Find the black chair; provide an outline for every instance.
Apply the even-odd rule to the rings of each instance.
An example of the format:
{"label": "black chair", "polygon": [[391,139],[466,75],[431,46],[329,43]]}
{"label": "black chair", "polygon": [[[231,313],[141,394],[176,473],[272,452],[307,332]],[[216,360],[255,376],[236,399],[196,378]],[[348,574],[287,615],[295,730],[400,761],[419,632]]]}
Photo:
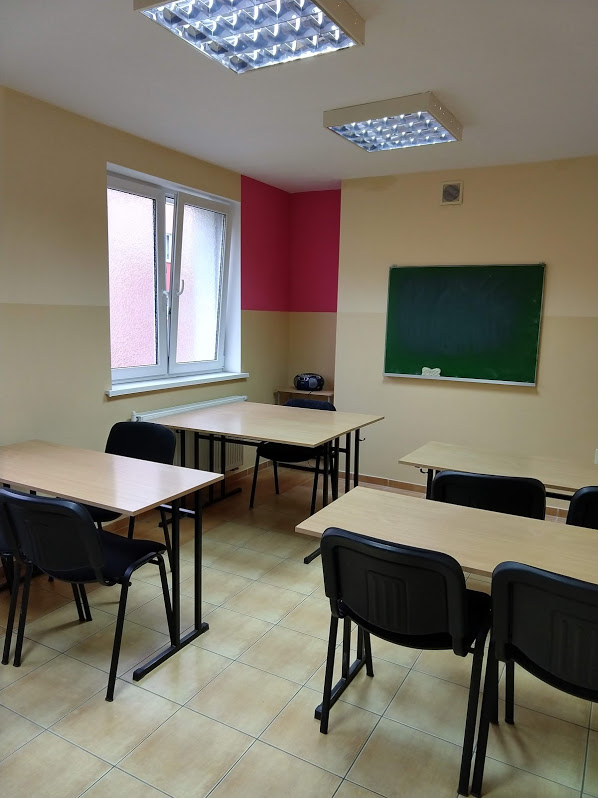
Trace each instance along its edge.
{"label": "black chair", "polygon": [[[105,449],[106,453],[171,465],[173,464],[176,445],[176,434],[170,429],[154,422],[117,422],[110,430]],[[88,505],[84,505],[94,521],[101,530],[102,524],[120,518],[120,513]],[[165,509],[160,507],[161,525],[164,531],[168,556],[171,561],[172,551]],[[135,517],[129,517],[128,537],[132,539],[134,531]]]}
{"label": "black chair", "polygon": [[567,524],[594,529],[598,529],[598,486],[588,486],[580,489],[575,493],[571,499],[566,521]]}
{"label": "black chair", "polygon": [[432,485],[431,499],[438,501],[538,519],[544,519],[546,507],[546,491],[544,485],[538,480],[530,478],[488,475],[451,471],[443,471],[434,478]]}
{"label": "black chair", "polygon": [[[273,464],[275,491],[279,495],[278,467],[279,463],[297,464],[315,458],[314,478],[310,514],[314,514],[316,503],[319,475],[321,471],[320,466],[323,457],[325,457],[326,447],[318,447],[314,448],[267,442],[262,442],[257,446],[249,508],[253,508],[259,468],[260,458],[271,460]],[[303,399],[291,399],[285,402],[285,406],[330,411],[336,411],[335,405],[327,401]],[[328,473],[333,474],[334,470],[332,460],[328,464]]]}
{"label": "black chair", "polygon": [[[0,519],[16,559],[26,566],[14,660],[16,668],[20,665],[31,579],[34,566],[53,578],[70,583],[79,590],[87,583],[98,583],[105,586],[121,585],[121,591],[106,698],[109,702],[113,699],[130,579],[133,572],[150,561],[159,566],[170,637],[173,644],[175,637],[165,564],[162,554],[166,549],[164,544],[146,540],[132,540],[98,529],[84,506],[66,500],[33,496],[2,488],[0,492]],[[2,664],[7,664],[16,610],[18,587],[17,567],[12,591]]]}
{"label": "black chair", "polygon": [[[364,664],[368,676],[373,676],[370,634],[399,645],[428,650],[453,650],[456,655],[464,657],[471,652],[473,657],[463,749],[458,789],[459,793],[467,796],[468,790],[485,640],[490,626],[490,597],[483,593],[467,589],[463,572],[458,562],[446,554],[391,543],[330,527],[322,535],[321,546],[325,591],[330,601],[331,619],[322,705],[316,709],[316,718],[320,718],[320,732],[327,733],[330,709]],[[332,682],[339,617],[344,620],[343,661],[342,677],[333,689]],[[357,660],[349,667],[351,620],[358,625],[358,643]]]}
{"label": "black chair", "polygon": [[[498,722],[497,702],[498,686],[498,661],[517,664],[544,682],[564,692],[591,701],[598,701],[598,585],[581,581],[517,563],[504,562],[494,570],[492,580],[492,631],[487,664],[477,749],[471,793],[479,798],[481,794],[489,726],[490,722]],[[514,720],[514,680],[506,680],[506,722],[512,724]]]}

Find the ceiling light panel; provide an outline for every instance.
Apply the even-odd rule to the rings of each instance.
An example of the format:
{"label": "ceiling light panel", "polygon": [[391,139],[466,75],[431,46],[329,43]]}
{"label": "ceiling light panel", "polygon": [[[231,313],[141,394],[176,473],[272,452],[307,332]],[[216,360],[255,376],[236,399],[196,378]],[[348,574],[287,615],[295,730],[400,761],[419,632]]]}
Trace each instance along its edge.
{"label": "ceiling light panel", "polygon": [[201,52],[237,73],[242,73],[262,67],[309,57],[346,48],[363,43],[365,23],[345,0],[272,0],[187,0],[156,5],[140,0],[134,0],[134,8],[192,45]]}
{"label": "ceiling light panel", "polygon": [[462,138],[462,126],[450,112],[437,99],[430,91],[420,94],[324,112],[324,126],[362,148],[368,152],[375,152],[456,141]]}

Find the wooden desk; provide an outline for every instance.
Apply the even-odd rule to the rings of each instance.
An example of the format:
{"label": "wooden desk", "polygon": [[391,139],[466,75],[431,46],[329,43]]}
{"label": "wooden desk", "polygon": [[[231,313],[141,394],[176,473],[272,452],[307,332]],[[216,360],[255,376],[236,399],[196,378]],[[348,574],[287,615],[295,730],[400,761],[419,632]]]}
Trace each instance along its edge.
{"label": "wooden desk", "polygon": [[[315,448],[321,446],[329,446],[333,440],[338,449],[338,439],[344,435],[346,439],[346,454],[347,468],[345,478],[345,489],[349,490],[349,467],[351,456],[350,434],[355,432],[353,462],[354,485],[358,485],[359,459],[359,429],[383,419],[383,416],[338,411],[334,412],[247,402],[234,402],[168,416],[158,421],[171,429],[195,432],[195,462],[199,461],[198,443],[200,436],[207,437],[210,442],[210,471],[214,468],[213,444],[215,436],[219,436],[223,444],[231,437],[251,445],[264,441]],[[226,466],[226,445],[220,446],[221,457],[220,470],[224,475]],[[227,495],[224,482],[221,486],[221,498]],[[324,489],[327,493],[327,481],[325,477]]]}
{"label": "wooden desk", "polygon": [[594,583],[598,582],[598,531],[547,521],[543,521],[432,501],[374,489],[358,487],[308,518],[296,527],[297,532],[319,538],[327,527],[337,527],[384,540],[443,552],[455,558],[466,572],[490,576],[498,563],[512,560]]}
{"label": "wooden desk", "polygon": [[[135,671],[133,679],[138,680],[208,629],[208,625],[201,620],[201,514],[200,489],[222,480],[222,475],[218,474],[37,441],[28,441],[19,444],[0,446],[0,481],[16,489],[32,490],[134,516],[165,503],[172,504],[172,601],[175,631],[177,642],[158,653],[147,663]],[[190,493],[195,493],[195,621],[193,630],[182,638],[180,634],[179,506],[181,497]]]}
{"label": "wooden desk", "polygon": [[[598,485],[598,466],[590,463],[575,463],[557,459],[537,456],[509,455],[486,450],[437,442],[430,442],[401,458],[398,462],[427,470],[427,484],[426,497],[430,496],[431,484],[436,471],[450,470],[506,476],[529,477],[538,479],[549,489],[572,492],[589,485]],[[570,496],[561,493],[547,492],[547,496],[569,500]]]}

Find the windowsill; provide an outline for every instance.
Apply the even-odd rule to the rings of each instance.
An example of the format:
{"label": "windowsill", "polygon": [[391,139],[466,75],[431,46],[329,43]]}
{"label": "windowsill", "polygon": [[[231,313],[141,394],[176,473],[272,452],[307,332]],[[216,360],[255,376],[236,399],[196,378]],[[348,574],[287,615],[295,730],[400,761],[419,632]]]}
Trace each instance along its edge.
{"label": "windowsill", "polygon": [[211,383],[230,381],[249,378],[249,373],[243,372],[218,372],[216,373],[170,377],[152,380],[141,380],[114,384],[111,389],[104,391],[108,397],[116,397],[124,395],[144,393]]}

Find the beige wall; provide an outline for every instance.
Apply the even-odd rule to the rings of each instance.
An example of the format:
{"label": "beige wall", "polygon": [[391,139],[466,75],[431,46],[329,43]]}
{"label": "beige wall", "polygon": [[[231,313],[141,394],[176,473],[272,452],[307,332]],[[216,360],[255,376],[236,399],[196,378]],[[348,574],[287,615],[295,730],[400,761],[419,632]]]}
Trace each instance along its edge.
{"label": "beige wall", "polygon": [[336,313],[328,312],[291,312],[289,316],[289,344],[286,385],[292,386],[294,376],[299,373],[308,372],[318,373],[324,377],[326,389],[334,389],[336,322]]}
{"label": "beige wall", "polygon": [[[344,409],[384,414],[386,420],[363,431],[362,473],[420,483],[424,479],[415,469],[397,465],[399,457],[427,441],[438,440],[508,451],[571,458],[592,462],[598,441],[598,191],[598,158],[586,158],[544,163],[344,181],[342,193],[341,236],[336,362],[336,403]],[[436,382],[382,377],[388,272],[390,265],[489,264],[546,262],[547,266],[537,385],[533,388],[467,383]],[[440,184],[447,180],[464,180],[464,203],[457,206],[440,206]]]}
{"label": "beige wall", "polygon": [[131,410],[147,410],[233,394],[247,394],[256,401],[271,401],[273,389],[286,379],[288,339],[288,314],[242,314],[242,366],[252,374],[248,380],[108,399],[103,393],[110,385],[106,197],[106,167],[109,162],[235,200],[240,200],[240,175],[145,141],[12,91],[0,88],[0,261],[1,278],[0,309],[0,359],[2,378],[0,392],[0,444],[33,437],[102,449],[112,423],[130,417]]}

